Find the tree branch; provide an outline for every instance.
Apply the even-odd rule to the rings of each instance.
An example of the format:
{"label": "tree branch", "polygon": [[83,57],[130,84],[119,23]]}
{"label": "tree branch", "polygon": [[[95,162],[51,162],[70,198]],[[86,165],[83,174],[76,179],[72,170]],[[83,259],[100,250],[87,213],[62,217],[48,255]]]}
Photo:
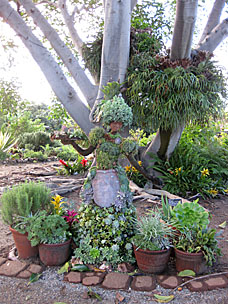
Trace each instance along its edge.
{"label": "tree branch", "polygon": [[209,35],[207,35],[205,39],[196,47],[196,50],[206,51],[212,53],[223,40],[227,37],[228,37],[228,18],[224,20],[211,31]]}
{"label": "tree branch", "polygon": [[131,12],[133,10],[136,5],[138,1],[139,0],[131,0]]}
{"label": "tree branch", "polygon": [[89,133],[90,129],[94,127],[89,121],[89,111],[88,109],[78,96],[74,89],[68,82],[60,67],[56,62],[50,53],[42,44],[36,36],[32,33],[31,29],[27,26],[22,18],[10,5],[8,0],[1,0],[0,5],[0,15],[13,29],[21,39],[24,44],[31,54],[32,56],[39,66],[53,90],[58,98],[75,121],[84,131],[87,135]]}
{"label": "tree branch", "polygon": [[201,37],[198,43],[199,44],[205,39],[207,35],[209,35],[214,28],[220,23],[220,19],[222,11],[225,5],[225,0],[215,0],[213,7],[209,16],[208,20]]}
{"label": "tree branch", "polygon": [[57,33],[43,16],[37,8],[32,2],[31,0],[20,0],[20,2],[23,6],[28,14],[33,18],[34,22],[41,30],[50,43],[69,71],[74,79],[79,88],[87,100],[89,104],[93,104],[97,94],[97,90],[91,82],[85,73],[85,72],[79,64],[76,58],[75,58],[70,50],[60,38]]}
{"label": "tree branch", "polygon": [[83,156],[86,156],[90,154],[94,151],[96,147],[92,146],[88,147],[90,148],[84,149],[82,148],[75,142],[76,138],[69,138],[69,136],[65,134],[57,134],[59,135],[53,134],[51,137],[52,140],[60,140],[62,144],[67,145],[72,145],[77,152]]}
{"label": "tree branch", "polygon": [[193,36],[196,18],[197,12],[198,0],[177,0],[176,12],[176,16],[174,28],[173,38],[171,48],[171,60],[189,58],[191,53],[192,40]]}

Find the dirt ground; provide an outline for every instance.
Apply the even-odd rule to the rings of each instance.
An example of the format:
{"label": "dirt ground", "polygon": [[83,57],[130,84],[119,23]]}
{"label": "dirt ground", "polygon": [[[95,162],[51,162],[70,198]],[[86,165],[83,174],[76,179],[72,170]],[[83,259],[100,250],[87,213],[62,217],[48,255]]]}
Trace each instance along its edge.
{"label": "dirt ground", "polygon": [[[57,175],[56,173],[59,166],[59,162],[46,162],[42,163],[30,163],[8,164],[0,164],[0,196],[5,187],[29,180],[52,182],[53,179],[59,179],[60,183],[64,176]],[[211,200],[203,200],[199,203],[208,209],[211,215],[211,227],[215,227],[218,231],[222,230],[218,226],[225,221],[228,221],[228,196],[219,196],[218,198]],[[222,239],[220,241],[220,245],[223,255],[209,272],[215,272],[228,271],[228,225],[223,230]],[[189,303],[211,303],[212,298],[218,299],[219,294],[222,300],[214,303],[225,303],[228,298],[227,290],[224,290],[217,294],[216,291],[210,291],[211,295],[207,294],[192,293],[184,294],[184,297],[188,295]],[[0,216],[0,257],[7,257],[10,250],[14,245],[12,237],[7,225],[3,224]],[[138,200],[135,204],[138,214],[141,214],[153,207],[157,202],[142,201]],[[77,208],[80,206],[79,192],[80,190],[78,189],[63,196]],[[6,291],[5,285],[9,286],[19,279],[0,277],[0,289]],[[141,298],[143,296],[139,294],[133,296],[133,302],[127,300],[127,303],[154,303],[156,302]],[[1,294],[0,296],[0,304],[22,304],[29,302],[21,300],[13,300],[8,302],[8,300],[1,300]],[[64,179],[68,178],[82,181],[82,176],[65,177]],[[186,299],[177,297],[174,303],[183,303]],[[96,303],[94,302],[85,302],[84,300],[78,301],[75,300],[68,303]],[[35,302],[30,302],[31,303],[47,303],[40,298],[40,301],[36,298]],[[8,296],[8,291],[11,295],[15,292],[11,292],[11,286],[5,295],[6,299]],[[112,301],[106,300],[108,301],[103,303],[115,303]],[[47,290],[47,285],[44,285],[44,290]],[[17,294],[24,296],[24,292]],[[54,302],[46,302],[50,304]],[[115,297],[114,292],[112,297]],[[23,283],[18,282],[19,285]],[[34,290],[38,288],[33,287]],[[58,277],[57,280],[59,282]]]}

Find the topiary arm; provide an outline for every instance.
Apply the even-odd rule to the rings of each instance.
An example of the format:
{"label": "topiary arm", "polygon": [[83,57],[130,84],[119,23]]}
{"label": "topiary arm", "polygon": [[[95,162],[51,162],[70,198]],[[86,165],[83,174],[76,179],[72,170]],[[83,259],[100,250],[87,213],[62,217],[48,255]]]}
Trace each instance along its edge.
{"label": "topiary arm", "polygon": [[60,140],[62,144],[67,145],[72,145],[77,152],[83,156],[86,156],[90,154],[94,151],[96,147],[92,145],[90,145],[87,149],[83,149],[74,141],[78,139],[76,138],[70,138],[68,134],[57,134],[59,135],[53,134],[51,137],[52,140],[57,139],[55,140]]}

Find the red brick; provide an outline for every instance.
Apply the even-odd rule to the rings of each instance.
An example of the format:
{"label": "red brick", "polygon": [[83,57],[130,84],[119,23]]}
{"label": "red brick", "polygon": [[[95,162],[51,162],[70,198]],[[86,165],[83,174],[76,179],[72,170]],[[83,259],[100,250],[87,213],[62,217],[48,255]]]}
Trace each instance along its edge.
{"label": "red brick", "polygon": [[16,276],[22,271],[26,269],[28,265],[25,263],[18,261],[8,261],[1,266],[0,267],[0,275],[10,276],[12,277]]}
{"label": "red brick", "polygon": [[132,282],[131,287],[133,290],[140,291],[151,291],[155,289],[156,287],[156,281],[154,277],[150,276],[138,276],[134,277]]}
{"label": "red brick", "polygon": [[173,276],[159,275],[161,276],[157,276],[157,280],[160,285],[164,288],[170,289],[174,289],[175,288],[182,283],[182,278],[177,276]]}
{"label": "red brick", "polygon": [[218,275],[218,276],[211,277],[207,279],[204,280],[206,281],[204,281],[208,288],[208,290],[211,290],[219,288],[224,288],[228,287],[228,278],[227,280],[226,276],[222,275]]}
{"label": "red brick", "polygon": [[35,264],[31,264],[28,268],[28,272],[29,270],[32,274],[33,273],[37,274],[42,272],[43,271],[43,267],[40,265]]}
{"label": "red brick", "polygon": [[86,286],[95,286],[99,284],[103,281],[103,278],[98,276],[91,276],[87,277],[84,277],[82,280],[82,284]]}
{"label": "red brick", "polygon": [[68,282],[77,284],[82,282],[82,273],[76,272],[72,272],[68,273],[65,277],[65,280],[69,281]]}
{"label": "red brick", "polygon": [[132,280],[130,276],[126,274],[113,272],[114,273],[111,273],[107,274],[102,284],[102,287],[108,289],[129,289],[130,284],[131,280]]}
{"label": "red brick", "polygon": [[204,280],[202,279],[203,280],[198,280],[189,282],[187,285],[186,285],[189,290],[193,292],[199,292],[206,291],[208,290],[207,285],[204,284]]}
{"label": "red brick", "polygon": [[17,278],[27,279],[30,278],[30,277],[32,273],[30,271],[26,270],[25,270],[21,272],[17,275]]}

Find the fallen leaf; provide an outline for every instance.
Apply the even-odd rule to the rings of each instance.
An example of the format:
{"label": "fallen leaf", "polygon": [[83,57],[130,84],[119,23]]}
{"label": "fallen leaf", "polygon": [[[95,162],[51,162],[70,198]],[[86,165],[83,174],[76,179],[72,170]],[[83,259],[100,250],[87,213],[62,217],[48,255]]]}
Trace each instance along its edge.
{"label": "fallen leaf", "polygon": [[54,304],[66,304],[68,303],[62,302],[54,302]]}
{"label": "fallen leaf", "polygon": [[29,281],[27,284],[28,285],[37,281],[38,281],[38,280],[41,276],[43,274],[38,274],[34,273],[30,276]]}
{"label": "fallen leaf", "polygon": [[184,270],[178,273],[178,276],[183,277],[189,276],[187,277],[192,276],[194,277],[196,274],[194,271],[187,269],[185,270]]}
{"label": "fallen leaf", "polygon": [[85,265],[79,264],[74,265],[71,269],[72,271],[76,271],[83,272],[90,271],[90,269]]}
{"label": "fallen leaf", "polygon": [[226,226],[227,222],[225,221],[217,227],[224,229]]}
{"label": "fallen leaf", "polygon": [[167,303],[173,300],[174,299],[174,295],[167,296],[157,295],[159,294],[154,294],[155,300],[158,302],[163,303]]}
{"label": "fallen leaf", "polygon": [[101,296],[97,293],[92,291],[92,289],[90,288],[88,288],[88,294],[90,298],[95,298],[99,300],[99,301],[103,301],[102,300]]}
{"label": "fallen leaf", "polygon": [[58,274],[62,274],[63,273],[68,272],[70,266],[69,262],[67,262],[58,270]]}
{"label": "fallen leaf", "polygon": [[120,301],[118,302],[123,302],[125,298],[126,297],[122,296],[118,291],[116,294],[116,300]]}

